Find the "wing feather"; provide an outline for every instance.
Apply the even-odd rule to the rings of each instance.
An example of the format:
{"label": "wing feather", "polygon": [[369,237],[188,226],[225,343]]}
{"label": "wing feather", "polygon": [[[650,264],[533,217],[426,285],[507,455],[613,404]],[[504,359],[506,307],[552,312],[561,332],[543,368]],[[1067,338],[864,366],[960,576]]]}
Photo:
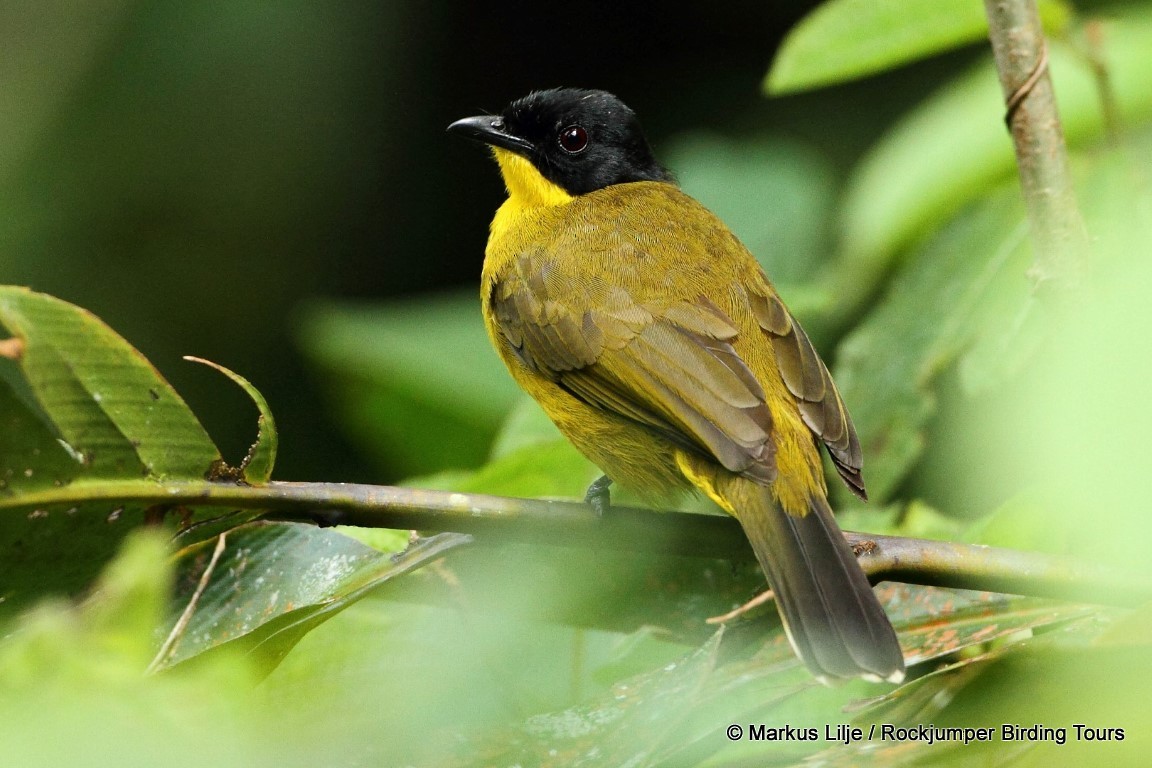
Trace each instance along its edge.
{"label": "wing feather", "polygon": [[732,320],[706,298],[668,303],[663,306],[642,306],[632,301],[625,290],[613,286],[595,309],[580,311],[548,295],[539,264],[531,277],[513,274],[492,289],[491,303],[501,331],[518,358],[536,372],[551,379],[583,401],[649,427],[685,447],[714,456],[724,467],[766,484],[776,477],[772,420],[761,385],[731,344],[739,334]]}
{"label": "wing feather", "polygon": [[867,497],[862,476],[862,452],[857,435],[847,410],[828,371],[803,329],[792,317],[779,298],[769,291],[761,293],[749,292],[749,300],[761,329],[772,338],[778,368],[788,390],[796,397],[802,418],[814,435],[823,441],[840,476],[852,491],[863,499]]}

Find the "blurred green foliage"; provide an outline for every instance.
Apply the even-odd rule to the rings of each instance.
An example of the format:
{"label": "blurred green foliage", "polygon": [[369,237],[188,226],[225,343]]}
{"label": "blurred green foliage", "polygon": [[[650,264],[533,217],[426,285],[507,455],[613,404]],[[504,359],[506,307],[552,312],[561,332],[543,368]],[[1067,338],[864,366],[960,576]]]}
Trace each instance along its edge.
{"label": "blurred green foliage", "polygon": [[517,396],[517,386],[503,373],[478,318],[477,292],[410,299],[385,306],[361,306],[329,302],[310,305],[300,314],[300,348],[321,370],[337,415],[367,454],[378,459],[381,465],[402,470],[405,474],[475,466],[482,462],[493,435]]}
{"label": "blurred green foliage", "polygon": [[[984,39],[988,33],[988,23],[980,4],[961,0],[828,0],[810,14],[792,31],[779,51],[763,85],[768,94],[781,95],[860,78]],[[1037,6],[1046,32],[1059,34],[1066,29],[1073,9],[1062,0],[1041,0]]]}
{"label": "blurred green foliage", "polygon": [[[136,350],[95,317],[72,305],[22,288],[0,287],[0,322],[20,345],[18,360],[0,359],[0,401],[4,422],[4,439],[0,444],[0,492],[6,505],[0,520],[0,555],[6,566],[0,613],[4,617],[46,594],[75,592],[90,582],[131,526],[138,525],[145,517],[144,504],[116,502],[83,493],[86,484],[123,480],[144,488],[161,479],[203,479],[221,454],[177,393]],[[62,488],[77,490],[70,502],[53,504],[52,496]]]}
{"label": "blurred green foliage", "polygon": [[[524,48],[493,37],[492,21],[407,2],[323,12],[319,7],[103,2],[85,9],[4,9],[0,71],[15,85],[1,92],[0,203],[0,270],[94,309],[166,370],[173,343],[246,372],[276,410],[293,479],[411,476],[411,485],[513,495],[578,498],[597,473],[513,387],[484,336],[474,291],[372,303],[318,297],[324,294],[401,294],[441,271],[457,280],[478,273],[484,221],[499,200],[495,171],[481,155],[440,145],[447,120],[516,97],[526,74],[612,88],[648,115],[658,149],[688,190],[719,213],[754,251],[831,363],[863,439],[873,509],[848,508],[846,526],[1074,554],[1148,574],[1143,436],[1151,426],[1139,400],[1149,378],[1152,107],[1152,14],[1139,2],[1073,8],[1046,2],[1055,82],[1093,245],[1092,279],[1067,307],[1038,301],[1026,276],[1031,254],[996,80],[973,3],[826,3],[784,43],[767,83],[781,93],[872,75],[828,90],[757,103],[767,51],[751,66],[705,54],[748,30],[730,22],[740,4],[677,21],[643,17],[668,56],[606,67],[587,49],[623,33],[608,23],[599,43],[557,40],[559,22],[524,35],[526,10],[502,22]],[[141,677],[174,619],[165,598],[174,579],[186,599],[210,556],[211,543],[191,545],[173,566],[154,535],[133,536],[82,603],[46,603],[21,617],[0,644],[0,745],[13,764],[301,764],[741,766],[820,760],[829,765],[1056,764],[1145,766],[1152,755],[1148,612],[1087,610],[883,586],[889,609],[920,617],[901,637],[920,633],[918,679],[896,690],[859,683],[823,690],[798,667],[770,616],[756,618],[709,637],[701,620],[740,602],[748,577],[723,563],[527,545],[473,547],[399,580],[388,557],[351,540],[320,539],[282,548],[263,530],[225,567],[236,597],[269,598],[277,585],[316,588],[303,608],[277,592],[280,621],[241,643],[217,643],[258,608],[215,595],[192,636],[215,651],[153,677]],[[979,746],[729,742],[724,723],[849,723],[1123,727],[1125,741]],[[251,405],[194,386],[227,457],[251,441]],[[1105,62],[1121,130],[1106,137],[1093,56]],[[0,456],[53,442],[25,419]],[[32,413],[18,381],[0,397],[3,412]],[[353,604],[350,595],[374,577],[391,580],[387,593]],[[500,96],[476,88],[474,105],[448,83],[497,80]],[[311,564],[340,561],[325,584],[301,583]],[[966,609],[968,648],[941,640]],[[651,88],[655,65],[679,97]],[[358,535],[392,551],[403,541]]]}

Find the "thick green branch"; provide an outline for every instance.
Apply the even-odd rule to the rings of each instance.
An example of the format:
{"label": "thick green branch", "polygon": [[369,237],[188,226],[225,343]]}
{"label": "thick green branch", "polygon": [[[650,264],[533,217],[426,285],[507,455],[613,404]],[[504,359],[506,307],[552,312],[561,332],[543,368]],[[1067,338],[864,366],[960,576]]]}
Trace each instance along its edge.
{"label": "thick green branch", "polygon": [[[205,482],[159,483],[147,481],[77,483],[30,496],[0,499],[0,507],[31,509],[106,501],[113,505],[134,504],[161,507],[217,507],[263,511],[266,518],[312,522],[318,524],[472,533],[478,542],[511,541],[750,561],[755,558],[736,521],[732,517],[611,507],[602,517],[584,503],[530,500],[440,491],[354,484],[272,482],[261,487]],[[1045,554],[949,542],[847,533],[848,540],[861,551],[860,562],[874,581],[889,580],[966,589],[977,589],[1107,604],[1133,605],[1152,600],[1152,585],[1145,579],[1104,566]]]}
{"label": "thick green branch", "polygon": [[1007,119],[1014,143],[1023,194],[1026,204],[1036,253],[1032,273],[1037,282],[1052,280],[1067,287],[1075,287],[1087,249],[1087,237],[1072,186],[1063,134],[1047,63],[1047,52],[1035,0],[985,0],[991,42],[1007,107]]}

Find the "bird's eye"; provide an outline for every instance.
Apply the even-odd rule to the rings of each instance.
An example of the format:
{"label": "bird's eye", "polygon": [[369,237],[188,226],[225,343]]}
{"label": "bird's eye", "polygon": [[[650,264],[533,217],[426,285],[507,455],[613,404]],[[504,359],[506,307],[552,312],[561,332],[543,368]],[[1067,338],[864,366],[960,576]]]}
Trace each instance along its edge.
{"label": "bird's eye", "polygon": [[584,128],[578,125],[571,125],[560,131],[558,138],[559,145],[566,152],[570,154],[576,154],[583,151],[587,147],[589,139],[587,132]]}

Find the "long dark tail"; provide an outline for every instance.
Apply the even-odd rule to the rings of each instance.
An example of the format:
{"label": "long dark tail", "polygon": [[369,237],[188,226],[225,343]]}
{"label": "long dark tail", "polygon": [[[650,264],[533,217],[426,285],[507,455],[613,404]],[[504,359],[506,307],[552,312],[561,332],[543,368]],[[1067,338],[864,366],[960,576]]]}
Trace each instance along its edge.
{"label": "long dark tail", "polygon": [[786,630],[795,651],[816,676],[825,680],[858,677],[898,682],[904,678],[904,659],[894,630],[836,522],[825,498],[812,498],[809,513],[800,518],[786,513],[776,503],[767,488],[744,478],[733,477],[725,491],[769,581]]}

